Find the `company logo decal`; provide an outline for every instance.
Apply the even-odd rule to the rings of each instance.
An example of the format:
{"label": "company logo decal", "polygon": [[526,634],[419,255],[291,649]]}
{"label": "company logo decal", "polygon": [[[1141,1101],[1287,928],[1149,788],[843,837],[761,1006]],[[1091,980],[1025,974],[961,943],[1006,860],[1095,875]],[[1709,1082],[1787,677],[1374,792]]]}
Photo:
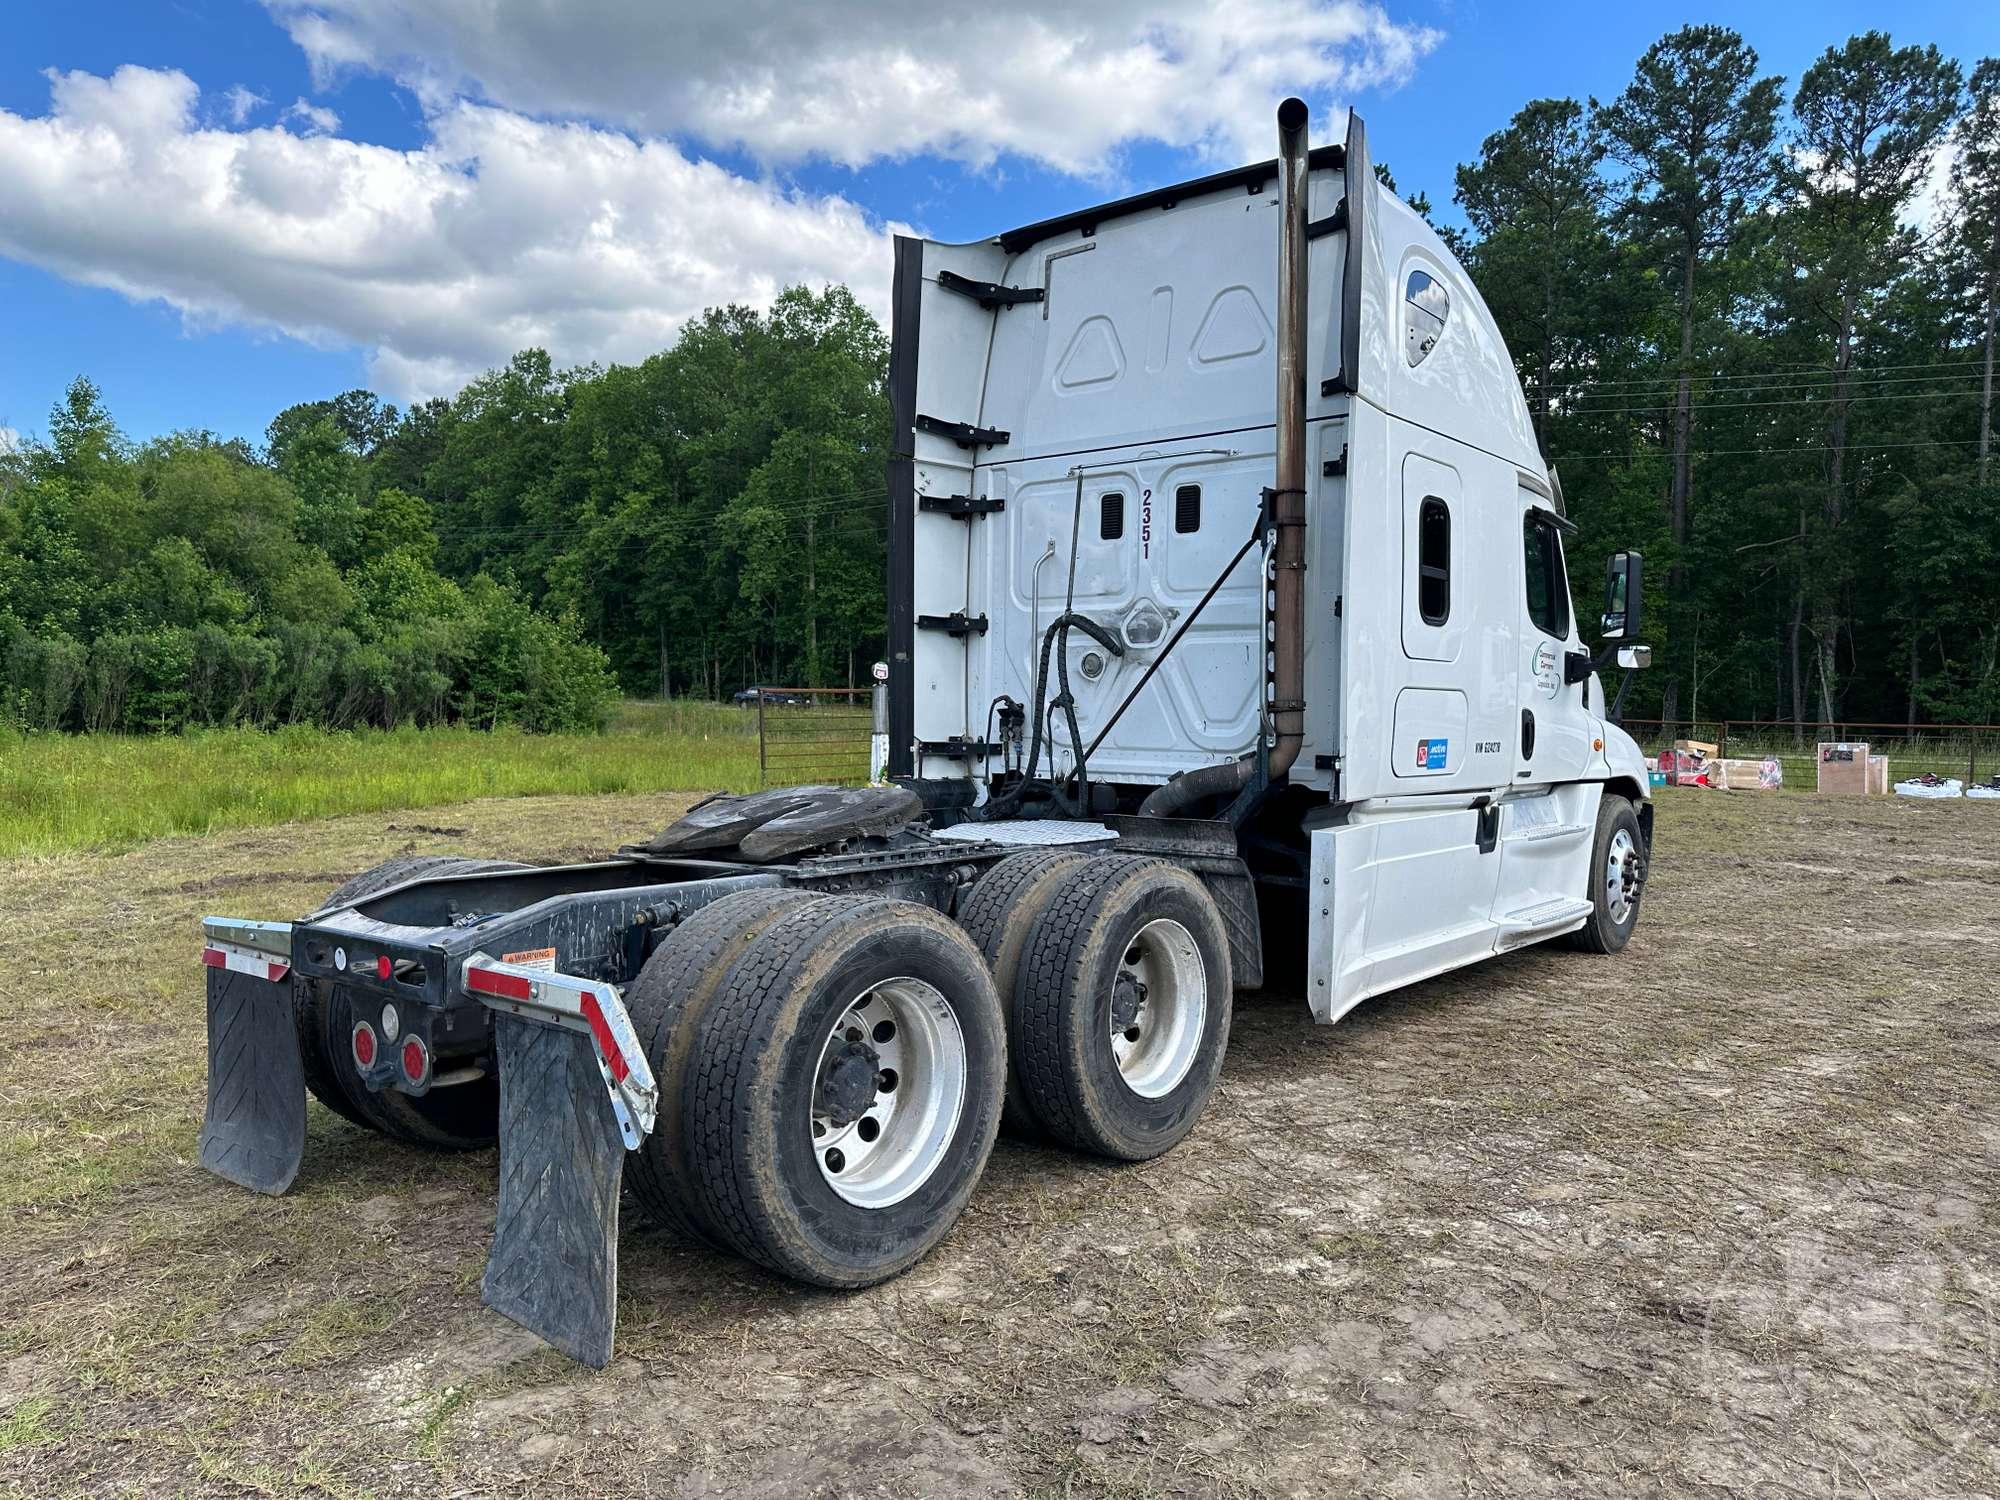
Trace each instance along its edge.
{"label": "company logo decal", "polygon": [[1446,770],[1449,744],[1449,739],[1424,739],[1417,742],[1416,759],[1416,770]]}

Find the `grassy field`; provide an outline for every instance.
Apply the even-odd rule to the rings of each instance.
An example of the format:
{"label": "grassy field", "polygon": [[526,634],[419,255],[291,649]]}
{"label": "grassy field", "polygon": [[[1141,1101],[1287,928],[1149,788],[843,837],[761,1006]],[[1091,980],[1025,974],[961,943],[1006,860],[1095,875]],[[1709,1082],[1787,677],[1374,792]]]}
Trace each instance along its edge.
{"label": "grassy field", "polygon": [[603,734],[545,736],[446,728],[338,733],[302,728],[273,731],[227,730],[153,737],[0,734],[0,857],[74,849],[114,850],[150,837],[296,822],[362,812],[423,808],[494,796],[748,790],[758,785],[756,716],[738,707],[697,702],[625,703]]}
{"label": "grassy field", "polygon": [[2000,1493],[1995,1295],[2000,1292],[2000,1024],[1992,976],[2000,956],[2000,809],[1969,803],[1664,792],[1642,926],[1615,960],[1534,947],[1385,996],[1326,1029],[1291,995],[1239,997],[1221,1089],[1194,1135],[1162,1160],[1127,1168],[1003,1140],[960,1227],[909,1275],[853,1296],[808,1291],[628,1218],[621,1241],[619,1359],[601,1375],[573,1365],[479,1305],[496,1159],[400,1149],[312,1106],[305,1171],[285,1199],[256,1199],[193,1167],[205,1067],[198,915],[294,916],[346,876],[406,850],[562,860],[604,851],[663,827],[689,795],[522,798],[153,840],[123,851],[0,859],[0,1215],[0,1495],[1070,1495],[1963,1495]]}

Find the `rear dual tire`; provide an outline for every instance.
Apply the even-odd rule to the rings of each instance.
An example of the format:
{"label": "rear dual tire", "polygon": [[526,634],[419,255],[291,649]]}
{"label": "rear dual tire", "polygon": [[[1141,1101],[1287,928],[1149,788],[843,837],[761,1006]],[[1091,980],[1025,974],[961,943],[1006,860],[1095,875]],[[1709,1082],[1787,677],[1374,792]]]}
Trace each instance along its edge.
{"label": "rear dual tire", "polygon": [[1194,1126],[1216,1087],[1226,1051],[1233,991],[1227,935],[1213,901],[1198,878],[1178,865],[1139,856],[1090,858],[1060,872],[1027,934],[1012,988],[1010,1058],[1022,1096],[1043,1130],[1075,1149],[1123,1161],[1151,1160],[1177,1145]]}
{"label": "rear dual tire", "polygon": [[[1005,1028],[985,961],[962,931],[928,906],[876,897],[815,897],[776,893],[762,902],[691,919],[660,945],[628,995],[661,1091],[661,1115],[678,1117],[643,1145],[631,1176],[641,1205],[657,1222],[685,1229],[794,1279],[826,1287],[856,1288],[895,1276],[929,1251],[955,1223],[983,1170],[997,1130],[1005,1076]],[[668,998],[671,975],[700,972],[699,994],[675,1007]]]}
{"label": "rear dual tire", "polygon": [[[1022,956],[1037,921],[1067,873],[1088,857],[1074,849],[1030,849],[1004,858],[978,879],[960,903],[956,918],[986,960],[1003,1007],[1010,1041],[1021,1033],[1015,998]],[[1013,1136],[1034,1139],[1044,1133],[1021,1085],[1019,1069],[1009,1062],[1001,1129]]]}

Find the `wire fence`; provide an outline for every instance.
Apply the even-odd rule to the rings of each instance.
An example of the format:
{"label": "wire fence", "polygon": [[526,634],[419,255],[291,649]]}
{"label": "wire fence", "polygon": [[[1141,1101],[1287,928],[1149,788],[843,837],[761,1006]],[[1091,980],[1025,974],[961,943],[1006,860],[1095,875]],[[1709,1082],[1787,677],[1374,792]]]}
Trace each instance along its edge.
{"label": "wire fence", "polygon": [[813,688],[767,687],[759,689],[756,702],[760,780],[769,787],[814,783],[861,784],[869,780],[870,739],[873,719],[871,688]]}
{"label": "wire fence", "polygon": [[1929,774],[1960,779],[1968,786],[2000,773],[2000,724],[1922,725],[1858,721],[1821,721],[1794,726],[1790,720],[1653,720],[1628,718],[1620,721],[1656,766],[1662,753],[1682,740],[1712,745],[1717,759],[1778,759],[1787,789],[1813,791],[1818,783],[1817,745],[1821,743],[1868,744],[1871,755],[1887,756],[1889,783]]}

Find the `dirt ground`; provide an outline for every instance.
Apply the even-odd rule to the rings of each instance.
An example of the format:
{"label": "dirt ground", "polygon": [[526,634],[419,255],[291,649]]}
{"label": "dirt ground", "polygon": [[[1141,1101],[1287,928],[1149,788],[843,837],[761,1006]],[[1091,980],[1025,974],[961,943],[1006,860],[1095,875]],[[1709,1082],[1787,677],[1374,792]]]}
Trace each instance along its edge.
{"label": "dirt ground", "polygon": [[686,799],[530,799],[153,843],[115,857],[60,856],[0,868],[0,1494],[822,1494],[1989,1495],[2000,1490],[1996,1237],[2000,1224],[2000,807],[1666,792],[1640,935],[1621,959],[1533,949],[1378,1000],[1330,1030],[1283,996],[1241,1000],[1221,1092],[1190,1141],[1158,1163],[1125,1169],[1004,1142],[958,1230],[912,1274],[863,1295],[814,1293],[626,1222],[617,1362],[601,1375],[574,1365],[478,1305],[495,1161],[394,1149],[312,1106],[307,1165],[291,1197],[259,1200],[193,1168],[205,1055],[195,919],[205,911],[287,918],[346,876],[406,848],[552,859],[599,851],[662,826]]}

